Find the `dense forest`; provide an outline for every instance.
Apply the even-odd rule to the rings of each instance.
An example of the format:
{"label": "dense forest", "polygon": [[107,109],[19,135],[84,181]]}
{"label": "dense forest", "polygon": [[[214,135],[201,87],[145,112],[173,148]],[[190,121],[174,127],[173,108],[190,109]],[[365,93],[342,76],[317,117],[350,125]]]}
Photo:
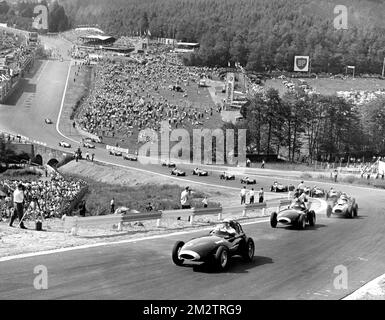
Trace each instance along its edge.
{"label": "dense forest", "polygon": [[[139,34],[149,30],[153,37],[174,37],[180,40],[200,42],[201,46],[199,53],[191,59],[192,64],[225,66],[230,62],[239,62],[250,70],[261,71],[274,69],[292,71],[294,55],[310,55],[312,71],[338,73],[343,72],[346,65],[356,65],[356,73],[381,73],[383,60],[385,56],[385,22],[383,18],[385,11],[385,2],[380,0],[224,0],[60,0],[74,24],[97,24],[107,32],[116,35]],[[336,5],[346,5],[348,12],[348,30],[338,30],[334,29],[334,20],[338,15],[333,12]]]}
{"label": "dense forest", "polygon": [[[34,11],[37,1],[8,1],[4,0],[0,2],[0,23],[8,23],[8,25],[25,30],[32,31],[32,18],[35,16]],[[50,4],[45,0],[41,0],[39,3],[48,7],[48,32],[59,32],[67,30],[71,27],[69,18],[67,16],[63,7],[56,1],[50,2]]]}

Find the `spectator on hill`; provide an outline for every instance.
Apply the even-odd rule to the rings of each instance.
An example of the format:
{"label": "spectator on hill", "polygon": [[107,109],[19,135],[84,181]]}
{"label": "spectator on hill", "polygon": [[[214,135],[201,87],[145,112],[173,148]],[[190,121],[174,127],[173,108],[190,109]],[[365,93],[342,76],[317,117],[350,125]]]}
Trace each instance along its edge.
{"label": "spectator on hill", "polygon": [[115,202],[113,197],[110,203],[110,211],[112,215],[115,211]]}
{"label": "spectator on hill", "polygon": [[264,192],[262,187],[259,192],[259,203],[263,203],[264,201]]}
{"label": "spectator on hill", "polygon": [[191,191],[188,186],[185,188],[186,189],[182,191],[180,200],[181,202],[182,209],[189,209],[191,208],[190,201],[189,196],[190,198]]}
{"label": "spectator on hill", "polygon": [[16,190],[13,193],[13,200],[15,209],[10,221],[9,226],[12,227],[14,221],[18,216],[19,221],[19,225],[21,229],[26,229],[22,220],[24,216],[23,212],[24,196],[24,186],[20,183],[19,183]]}
{"label": "spectator on hill", "polygon": [[246,203],[246,196],[247,192],[246,187],[243,187],[240,192],[241,201],[241,205]]}
{"label": "spectator on hill", "polygon": [[254,203],[255,192],[253,188],[249,191],[249,203],[252,204]]}

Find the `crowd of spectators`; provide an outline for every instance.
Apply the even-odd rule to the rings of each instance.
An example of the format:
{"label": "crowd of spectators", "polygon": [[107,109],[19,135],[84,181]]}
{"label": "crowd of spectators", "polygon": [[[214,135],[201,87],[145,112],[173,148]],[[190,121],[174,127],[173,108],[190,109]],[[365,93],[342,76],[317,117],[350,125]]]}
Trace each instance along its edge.
{"label": "crowd of spectators", "polygon": [[33,207],[29,205],[34,198],[37,202],[45,218],[60,217],[63,208],[76,197],[82,188],[86,185],[84,181],[72,179],[65,179],[61,176],[57,174],[52,174],[49,180],[24,181],[22,180],[4,180],[0,181],[0,190],[5,197],[0,198],[0,215],[2,219],[8,219],[13,211],[12,195],[19,183],[22,183],[24,187],[25,201],[25,210],[27,219],[33,210]]}
{"label": "crowd of spectators", "polygon": [[[211,70],[207,68],[189,67],[183,66],[182,62],[172,53],[156,50],[146,56],[132,55],[130,59],[119,61],[108,59],[101,61],[97,67],[94,79],[95,83],[93,91],[87,98],[83,106],[79,119],[80,126],[85,130],[93,134],[109,136],[115,136],[118,132],[124,135],[127,131],[149,129],[159,130],[161,121],[168,121],[169,125],[174,128],[183,127],[187,124],[194,126],[202,125],[204,120],[210,118],[218,109],[213,106],[198,106],[190,104],[187,100],[186,88],[194,86],[198,89],[199,78],[210,77]],[[164,96],[164,91],[169,91],[168,98]]]}
{"label": "crowd of spectators", "polygon": [[342,91],[337,91],[337,96],[344,98],[347,101],[357,106],[363,105],[372,101],[380,97],[385,95],[385,89],[379,89],[375,91],[362,90]]}

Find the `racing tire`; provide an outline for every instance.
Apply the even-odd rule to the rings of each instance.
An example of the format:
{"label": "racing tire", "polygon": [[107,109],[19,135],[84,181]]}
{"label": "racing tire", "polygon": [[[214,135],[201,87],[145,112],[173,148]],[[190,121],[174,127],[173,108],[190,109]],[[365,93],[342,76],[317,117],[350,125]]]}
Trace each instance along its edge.
{"label": "racing tire", "polygon": [[354,217],[358,217],[358,206],[359,205],[355,204],[354,209]]}
{"label": "racing tire", "polygon": [[274,190],[273,186],[272,188],[271,186],[270,191],[273,192]]}
{"label": "racing tire", "polygon": [[217,250],[215,254],[215,265],[218,270],[223,271],[227,270],[227,269],[229,265],[229,258],[230,258],[228,249],[224,246],[220,246]]}
{"label": "racing tire", "polygon": [[315,227],[316,221],[316,216],[314,211],[312,210],[307,213],[308,215],[308,219],[309,225],[313,227],[314,225]]}
{"label": "racing tire", "polygon": [[272,228],[276,228],[277,226],[278,221],[277,220],[277,214],[278,213],[274,212],[272,214],[271,212],[270,220],[270,224]]}
{"label": "racing tire", "polygon": [[354,209],[355,208],[351,207],[346,210],[348,210],[347,213],[349,218],[353,219],[354,217]]}
{"label": "racing tire", "polygon": [[241,255],[244,261],[251,262],[253,259],[254,258],[255,246],[254,242],[252,238],[247,238],[242,248]]}
{"label": "racing tire", "polygon": [[184,259],[179,259],[178,254],[181,248],[183,247],[184,243],[183,241],[177,241],[174,245],[173,249],[172,250],[172,259],[174,263],[178,266],[179,266],[183,265]]}
{"label": "racing tire", "polygon": [[298,222],[298,229],[300,230],[304,230],[306,226],[306,220],[304,215],[302,213],[299,218],[297,224]]}
{"label": "racing tire", "polygon": [[332,207],[329,205],[328,204],[326,211],[326,215],[329,219],[331,217],[332,211]]}

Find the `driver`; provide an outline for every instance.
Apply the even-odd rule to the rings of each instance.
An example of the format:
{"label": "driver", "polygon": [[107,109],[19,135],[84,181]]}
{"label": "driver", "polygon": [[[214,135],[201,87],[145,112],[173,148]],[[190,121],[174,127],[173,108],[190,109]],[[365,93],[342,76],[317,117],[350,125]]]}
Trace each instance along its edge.
{"label": "driver", "polygon": [[231,220],[227,219],[224,219],[222,223],[215,227],[216,228],[212,231],[219,231],[228,233],[232,235],[235,235],[237,233],[235,229],[231,226]]}
{"label": "driver", "polygon": [[296,195],[292,202],[291,207],[292,208],[296,206],[300,206],[302,208],[306,211],[308,210],[307,204],[308,200],[309,190],[306,190],[305,192],[299,195],[296,192]]}

